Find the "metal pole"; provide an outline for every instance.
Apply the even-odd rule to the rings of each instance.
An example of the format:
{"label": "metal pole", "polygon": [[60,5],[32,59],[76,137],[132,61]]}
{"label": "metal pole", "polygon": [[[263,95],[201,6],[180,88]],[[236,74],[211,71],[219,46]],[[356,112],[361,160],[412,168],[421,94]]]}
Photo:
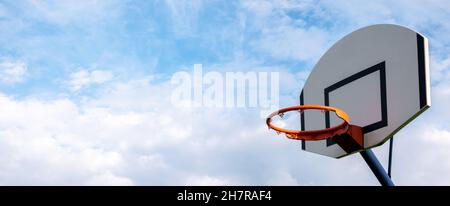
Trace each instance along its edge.
{"label": "metal pole", "polygon": [[389,147],[389,153],[388,168],[388,175],[391,179],[391,168],[392,164],[393,148],[393,142],[394,144],[393,139],[395,137],[391,137]]}
{"label": "metal pole", "polygon": [[378,180],[382,186],[395,186],[391,179],[390,178],[387,174],[385,170],[374,154],[369,148],[368,150],[367,150],[360,152],[361,155]]}

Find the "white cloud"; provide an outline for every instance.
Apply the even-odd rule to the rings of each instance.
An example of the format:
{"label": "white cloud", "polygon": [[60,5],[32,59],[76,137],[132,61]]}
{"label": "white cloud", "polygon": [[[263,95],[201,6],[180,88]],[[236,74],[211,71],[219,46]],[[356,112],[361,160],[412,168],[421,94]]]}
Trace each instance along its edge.
{"label": "white cloud", "polygon": [[[168,95],[171,90],[169,82],[153,83],[144,77],[143,80],[135,80],[128,82],[114,83],[110,90],[90,99],[79,105],[67,99],[58,99],[47,101],[36,99],[27,99],[19,100],[3,95],[0,99],[0,172],[0,183],[8,185],[36,184],[91,185],[128,185],[132,184],[147,185],[229,185],[302,184],[323,184],[316,174],[305,172],[305,166],[318,159],[317,154],[308,160],[295,158],[305,154],[300,151],[299,144],[268,132],[259,116],[259,110],[209,109],[181,109],[172,107]],[[330,160],[320,163],[326,165]],[[298,163],[292,164],[293,158]],[[25,173],[32,170],[32,175]],[[129,91],[136,91],[130,95]]]}
{"label": "white cloud", "polygon": [[80,1],[76,0],[46,0],[42,1],[34,0],[28,0],[22,9],[28,11],[27,14],[34,18],[41,19],[51,23],[62,25],[73,23],[81,23],[86,24],[101,23],[101,21],[113,19],[115,17],[119,14],[119,2],[112,0],[103,1],[97,0],[84,0]]}
{"label": "white cloud", "polygon": [[171,0],[164,0],[170,12],[170,16],[172,21],[172,28],[175,34],[179,36],[189,36],[197,30],[198,19],[198,15],[204,3],[200,0],[183,1]]}
{"label": "white cloud", "polygon": [[[406,130],[402,131],[400,136],[395,139],[393,173],[394,180],[401,185],[450,185],[450,177],[448,174],[450,170],[450,164],[447,160],[450,155],[450,132],[444,128],[437,128],[436,125],[429,123],[430,119],[423,119],[416,122]],[[430,117],[437,116],[440,114],[433,113]]]}
{"label": "white cloud", "polygon": [[[376,180],[359,155],[355,155],[337,160],[301,151],[299,142],[289,140],[267,129],[257,109],[218,109],[212,108],[182,109],[173,107],[169,100],[173,85],[149,75],[140,79],[111,82],[103,92],[85,99],[80,104],[68,99],[41,100],[30,98],[20,100],[4,95],[0,98],[0,184],[34,184],[139,185],[323,185],[358,185],[377,184]],[[448,184],[450,180],[436,176],[450,172],[450,164],[435,169],[430,165],[448,157],[448,130],[444,124],[449,121],[450,112],[447,108],[450,85],[443,82],[433,86],[433,107],[410,126],[397,135],[394,159],[394,181],[399,184]],[[292,86],[306,78],[307,72],[291,73],[284,71],[282,76],[291,76],[284,87],[285,93],[292,93],[295,104],[298,87]],[[76,75],[83,86],[106,81],[101,75],[83,70]],[[258,67],[255,62],[252,66],[255,70],[283,70],[279,68]],[[33,174],[26,177],[24,171],[34,170]],[[414,127],[426,123],[426,127]],[[435,64],[446,65],[442,61]]]}
{"label": "white cloud", "polygon": [[373,24],[390,23],[398,24],[412,28],[424,34],[430,39],[431,53],[441,58],[447,56],[450,42],[446,34],[450,32],[449,14],[447,11],[450,6],[446,1],[429,0],[424,2],[398,1],[378,1],[364,2],[351,0],[339,1],[277,1],[273,0],[261,1],[251,1],[241,0],[241,7],[246,17],[246,29],[255,32],[251,39],[251,44],[254,49],[269,55],[276,59],[291,59],[303,61],[313,65],[318,59],[333,43],[346,34],[359,28]]}
{"label": "white cloud", "polygon": [[268,185],[281,186],[294,186],[301,185],[295,178],[295,177],[285,170],[280,170],[275,176],[270,178],[267,182]]}
{"label": "white cloud", "polygon": [[287,26],[280,27],[263,31],[262,38],[252,44],[254,47],[268,53],[274,57],[281,59],[291,59],[309,61],[317,59],[324,50],[324,48],[328,45],[329,37],[323,30],[316,28],[308,28],[306,29]]}
{"label": "white cloud", "polygon": [[[0,184],[35,184],[140,185],[354,185],[378,184],[376,180],[358,154],[337,160],[301,151],[299,143],[277,135],[267,129],[257,110],[245,109],[216,109],[212,108],[186,109],[175,108],[170,103],[171,85],[167,82],[156,83],[151,76],[126,82],[114,82],[106,91],[79,104],[67,99],[58,99],[47,101],[36,99],[27,99],[19,100],[3,95],[0,99],[0,172]],[[407,126],[405,131],[397,135],[394,160],[394,180],[399,184],[448,184],[449,180],[435,176],[450,172],[450,165],[432,169],[431,165],[450,155],[445,143],[449,132],[445,130],[437,130],[432,127],[421,128],[416,131],[413,126]],[[433,124],[429,119],[443,108],[441,103],[438,108],[426,112],[419,122]],[[24,171],[34,170],[33,175],[26,175]],[[425,138],[425,133],[440,139]],[[438,93],[440,99],[446,93]],[[446,123],[449,118],[441,117]]]}
{"label": "white cloud", "polygon": [[449,81],[450,79],[450,57],[448,57],[441,59],[439,57],[433,56],[430,59],[431,79],[435,82]]}
{"label": "white cloud", "polygon": [[88,71],[84,69],[82,69],[76,72],[75,72],[70,75],[70,79],[68,83],[69,86],[72,91],[78,91],[85,87],[95,84],[101,84],[106,82],[112,79],[113,78],[113,74],[109,71],[98,70]]}
{"label": "white cloud", "polygon": [[25,76],[27,71],[27,64],[21,61],[3,60],[0,64],[0,82],[7,84],[11,84],[15,83],[20,82],[24,79]]}
{"label": "white cloud", "polygon": [[117,151],[99,147],[95,144],[96,140],[88,141],[92,136],[83,137],[83,132],[78,129],[88,129],[82,126],[91,123],[86,123],[86,118],[80,114],[76,105],[70,101],[62,99],[48,102],[32,99],[18,101],[2,95],[0,101],[2,116],[0,122],[1,163],[0,183],[5,184],[43,184],[47,185],[64,184],[72,185],[77,184],[87,184],[88,179],[93,176],[100,175],[107,171],[114,171],[124,164],[122,155]]}
{"label": "white cloud", "polygon": [[94,176],[86,182],[86,185],[99,185],[106,186],[113,185],[111,186],[117,185],[121,185],[128,186],[133,185],[133,183],[130,179],[123,177],[119,177],[109,172],[106,172],[106,173]]}
{"label": "white cloud", "polygon": [[426,128],[421,128],[423,131],[423,133],[421,137],[420,137],[424,142],[441,144],[446,146],[450,146],[450,131],[449,131],[445,129],[441,129],[430,127],[424,127]]}
{"label": "white cloud", "polygon": [[242,1],[241,6],[247,19],[249,29],[253,30],[258,33],[251,40],[251,46],[257,51],[267,54],[276,59],[285,59],[312,62],[316,61],[325,50],[330,45],[330,41],[336,39],[335,34],[328,30],[331,28],[309,25],[306,18],[313,18],[326,17],[315,2],[308,1]]}
{"label": "white cloud", "polygon": [[217,177],[211,177],[207,175],[202,175],[204,176],[198,175],[195,176],[187,177],[185,182],[183,185],[202,186],[206,186],[225,185],[233,185],[233,183],[225,178]]}

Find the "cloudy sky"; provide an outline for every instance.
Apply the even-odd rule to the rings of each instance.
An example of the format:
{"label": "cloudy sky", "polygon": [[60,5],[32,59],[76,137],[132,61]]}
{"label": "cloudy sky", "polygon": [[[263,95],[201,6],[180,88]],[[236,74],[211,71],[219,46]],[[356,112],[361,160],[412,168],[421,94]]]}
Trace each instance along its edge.
{"label": "cloudy sky", "polygon": [[[288,140],[268,131],[256,108],[176,108],[170,101],[170,94],[173,89],[170,79],[175,72],[192,70],[193,64],[203,64],[203,71],[274,71],[280,73],[280,105],[285,106],[296,104],[299,92],[307,75],[320,57],[333,43],[352,31],[371,24],[394,23],[409,27],[427,36],[430,44],[432,91],[432,106],[427,112],[396,135],[394,151],[393,180],[397,185],[450,185],[450,110],[447,104],[450,100],[450,2],[441,0],[415,1],[363,1],[356,0],[334,1],[187,1],[167,0],[139,1],[117,0],[104,1],[54,0],[43,1],[31,0],[17,1],[1,0],[0,8],[0,185],[347,185],[378,185],[377,181],[360,156],[356,155],[337,160],[301,151],[299,142]],[[374,150],[384,165],[387,161],[387,144]]]}

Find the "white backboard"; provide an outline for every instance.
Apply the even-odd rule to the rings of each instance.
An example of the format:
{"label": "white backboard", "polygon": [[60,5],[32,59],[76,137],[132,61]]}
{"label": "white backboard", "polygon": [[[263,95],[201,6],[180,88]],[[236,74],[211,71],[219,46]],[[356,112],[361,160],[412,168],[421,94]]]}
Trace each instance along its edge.
{"label": "white backboard", "polygon": [[[347,112],[350,118],[351,124],[361,126],[364,134],[364,148],[366,149],[381,145],[403,127],[424,111],[431,105],[428,54],[428,39],[413,30],[400,26],[383,24],[365,27],[349,34],[332,46],[320,59],[311,72],[300,95],[300,105],[315,104],[326,105],[340,108]],[[302,149],[311,152],[337,158],[350,155],[331,140],[321,140],[319,141],[302,141]],[[338,124],[340,120],[332,113],[324,115],[313,115],[305,112],[302,116],[301,123],[302,130],[320,129]]]}

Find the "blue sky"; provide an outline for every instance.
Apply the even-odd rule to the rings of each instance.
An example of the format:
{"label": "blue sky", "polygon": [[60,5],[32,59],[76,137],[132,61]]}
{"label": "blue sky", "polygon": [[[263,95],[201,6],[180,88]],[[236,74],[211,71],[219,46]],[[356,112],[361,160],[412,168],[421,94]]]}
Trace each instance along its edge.
{"label": "blue sky", "polygon": [[[429,184],[433,185],[450,184],[450,160],[450,129],[448,125],[450,112],[446,105],[450,100],[450,3],[438,0],[420,1],[248,1],[180,1],[172,0],[136,1],[117,0],[103,1],[37,1],[33,0],[13,1],[0,1],[0,148],[0,184],[11,185],[97,185],[273,185],[370,185],[378,183],[358,155],[338,160],[331,159],[301,151],[299,145],[294,142],[274,137],[267,129],[255,109],[179,109],[172,107],[167,96],[173,89],[169,82],[171,76],[178,71],[191,71],[193,64],[203,64],[204,71],[280,71],[281,106],[296,104],[298,92],[311,69],[323,53],[339,39],[354,30],[371,24],[396,23],[413,29],[429,37],[432,87],[432,108],[397,135],[393,171],[395,182],[402,185]],[[375,150],[385,164],[387,147],[383,146]]]}

